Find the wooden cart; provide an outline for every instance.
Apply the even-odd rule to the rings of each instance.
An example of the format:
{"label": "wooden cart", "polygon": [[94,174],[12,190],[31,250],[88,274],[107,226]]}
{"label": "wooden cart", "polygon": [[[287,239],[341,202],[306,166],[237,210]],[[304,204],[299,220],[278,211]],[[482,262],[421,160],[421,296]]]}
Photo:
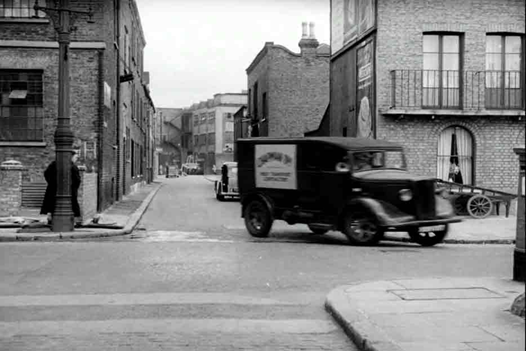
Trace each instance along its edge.
{"label": "wooden cart", "polygon": [[505,192],[474,186],[444,181],[437,178],[436,183],[437,189],[445,189],[447,192],[447,197],[451,202],[457,215],[470,215],[475,218],[485,218],[491,214],[495,205],[497,215],[499,215],[500,203],[504,204],[507,218],[509,215],[509,210],[512,200],[518,195]]}

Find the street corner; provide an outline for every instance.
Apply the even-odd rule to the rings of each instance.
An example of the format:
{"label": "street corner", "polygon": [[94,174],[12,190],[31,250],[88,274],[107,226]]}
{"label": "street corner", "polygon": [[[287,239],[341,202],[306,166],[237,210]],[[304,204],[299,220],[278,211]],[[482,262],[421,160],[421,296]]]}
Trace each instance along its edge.
{"label": "street corner", "polygon": [[374,303],[381,300],[388,301],[394,297],[386,292],[389,288],[401,287],[389,281],[378,281],[376,282],[368,282],[350,285],[344,285],[337,287],[330,291],[326,298],[325,305],[325,309],[329,313],[358,348],[363,351],[403,351],[395,342],[394,343],[382,329],[371,320],[364,307],[364,304]]}

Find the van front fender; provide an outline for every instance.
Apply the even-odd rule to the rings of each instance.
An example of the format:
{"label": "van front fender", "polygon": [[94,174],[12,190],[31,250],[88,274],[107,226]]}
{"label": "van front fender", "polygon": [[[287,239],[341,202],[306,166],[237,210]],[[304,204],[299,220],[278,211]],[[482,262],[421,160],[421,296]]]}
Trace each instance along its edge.
{"label": "van front fender", "polygon": [[384,201],[366,197],[361,197],[351,200],[347,205],[347,210],[353,211],[353,209],[360,208],[368,210],[377,220],[379,225],[384,227],[393,226],[401,223],[415,220],[415,217],[401,211],[396,207]]}

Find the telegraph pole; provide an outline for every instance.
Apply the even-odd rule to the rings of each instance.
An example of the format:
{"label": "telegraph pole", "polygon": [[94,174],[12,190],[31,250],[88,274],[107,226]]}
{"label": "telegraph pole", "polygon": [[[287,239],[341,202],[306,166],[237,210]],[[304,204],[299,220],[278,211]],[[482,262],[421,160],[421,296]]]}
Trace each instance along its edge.
{"label": "telegraph pole", "polygon": [[70,111],[70,87],[69,82],[70,78],[69,71],[70,66],[69,55],[70,35],[74,29],[74,23],[77,16],[81,14],[89,16],[88,23],[92,23],[92,11],[78,11],[69,9],[70,0],[54,0],[55,7],[42,7],[38,5],[38,0],[35,0],[34,10],[38,18],[38,10],[46,13],[53,23],[58,35],[59,51],[59,69],[58,84],[59,88],[58,101],[58,110],[57,127],[54,136],[54,140],[56,148],[57,188],[55,207],[53,214],[52,229],[53,232],[68,232],[74,230],[74,215],[72,210],[71,187],[71,160],[73,148],[74,135],[71,128]]}

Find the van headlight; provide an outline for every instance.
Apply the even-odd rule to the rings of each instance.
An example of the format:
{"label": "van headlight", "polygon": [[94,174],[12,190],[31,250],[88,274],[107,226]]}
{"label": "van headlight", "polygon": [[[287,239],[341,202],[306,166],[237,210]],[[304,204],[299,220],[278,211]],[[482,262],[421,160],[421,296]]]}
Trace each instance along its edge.
{"label": "van headlight", "polygon": [[399,191],[399,196],[402,201],[409,201],[412,199],[413,195],[411,190],[409,189],[403,189]]}

